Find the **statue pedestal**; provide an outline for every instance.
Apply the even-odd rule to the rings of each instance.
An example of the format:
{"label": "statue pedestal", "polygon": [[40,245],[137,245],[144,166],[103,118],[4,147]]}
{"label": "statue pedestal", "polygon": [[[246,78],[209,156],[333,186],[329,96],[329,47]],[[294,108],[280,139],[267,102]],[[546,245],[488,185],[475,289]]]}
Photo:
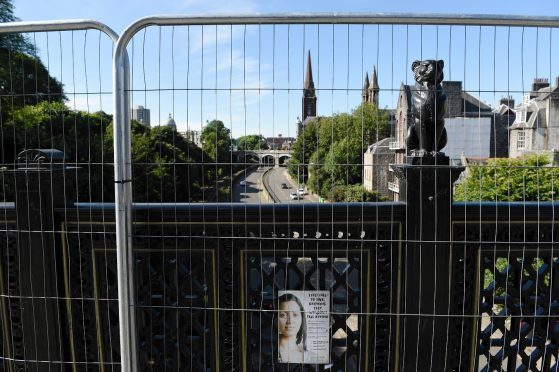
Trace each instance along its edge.
{"label": "statue pedestal", "polygon": [[404,371],[421,370],[428,370],[433,354],[431,371],[444,371],[446,339],[448,329],[449,295],[449,283],[451,252],[451,218],[453,185],[464,168],[450,165],[449,158],[443,154],[425,155],[408,157],[405,164],[391,166],[400,180],[400,200],[406,202],[406,234],[402,266],[404,278],[401,288],[401,303],[400,312],[406,314],[400,321],[402,343],[399,350],[405,350],[404,363]]}

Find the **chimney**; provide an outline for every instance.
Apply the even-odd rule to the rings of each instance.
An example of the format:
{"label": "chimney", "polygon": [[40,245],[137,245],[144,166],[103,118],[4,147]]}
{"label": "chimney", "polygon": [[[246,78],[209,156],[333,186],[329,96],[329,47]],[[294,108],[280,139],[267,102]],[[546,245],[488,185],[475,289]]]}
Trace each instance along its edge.
{"label": "chimney", "polygon": [[557,76],[555,82],[555,86],[558,87],[559,87],[559,76]]}
{"label": "chimney", "polygon": [[515,101],[513,97],[511,96],[507,96],[509,97],[501,97],[500,101],[500,105],[505,105],[511,108],[514,108],[515,106]]}
{"label": "chimney", "polygon": [[533,80],[532,87],[530,95],[530,99],[534,98],[538,96],[538,91],[543,88],[549,87],[549,80],[546,78],[534,78]]}
{"label": "chimney", "polygon": [[448,102],[448,108],[447,117],[451,118],[463,116],[464,106],[463,108],[462,91],[462,81],[443,81],[442,83],[443,89],[447,96]]}

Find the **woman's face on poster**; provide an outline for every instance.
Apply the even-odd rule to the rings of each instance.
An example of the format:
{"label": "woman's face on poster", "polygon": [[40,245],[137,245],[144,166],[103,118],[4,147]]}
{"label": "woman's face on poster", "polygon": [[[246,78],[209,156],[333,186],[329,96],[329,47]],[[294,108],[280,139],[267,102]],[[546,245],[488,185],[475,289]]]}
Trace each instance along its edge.
{"label": "woman's face on poster", "polygon": [[295,336],[298,332],[301,326],[302,322],[302,317],[301,310],[297,302],[293,301],[288,301],[280,303],[279,308],[279,333],[283,336]]}

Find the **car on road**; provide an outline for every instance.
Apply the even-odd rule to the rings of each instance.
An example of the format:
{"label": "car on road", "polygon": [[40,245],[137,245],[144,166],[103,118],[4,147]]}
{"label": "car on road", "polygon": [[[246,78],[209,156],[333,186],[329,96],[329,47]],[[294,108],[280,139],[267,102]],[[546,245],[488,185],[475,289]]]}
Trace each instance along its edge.
{"label": "car on road", "polygon": [[298,200],[302,198],[298,193],[294,192],[290,193],[290,198],[293,200]]}
{"label": "car on road", "polygon": [[246,180],[241,180],[239,183],[240,186],[245,186],[246,184]]}
{"label": "car on road", "polygon": [[298,195],[302,196],[307,195],[307,193],[304,188],[299,188],[297,191]]}
{"label": "car on road", "polygon": [[281,188],[284,189],[288,189],[289,188],[287,184],[285,183],[281,183]]}

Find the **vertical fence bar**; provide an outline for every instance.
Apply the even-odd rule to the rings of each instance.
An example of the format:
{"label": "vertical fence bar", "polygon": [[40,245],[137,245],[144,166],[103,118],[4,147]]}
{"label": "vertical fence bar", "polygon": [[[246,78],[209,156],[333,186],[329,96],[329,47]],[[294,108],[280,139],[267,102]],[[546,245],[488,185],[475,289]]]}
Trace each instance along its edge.
{"label": "vertical fence bar", "polygon": [[115,215],[117,246],[119,325],[121,360],[122,371],[137,371],[137,346],[135,325],[134,294],[134,272],[132,240],[132,188],[130,123],[129,80],[129,67],[128,56],[126,52],[126,40],[121,38],[116,44],[113,61],[113,85],[114,115],[114,148],[115,170]]}

